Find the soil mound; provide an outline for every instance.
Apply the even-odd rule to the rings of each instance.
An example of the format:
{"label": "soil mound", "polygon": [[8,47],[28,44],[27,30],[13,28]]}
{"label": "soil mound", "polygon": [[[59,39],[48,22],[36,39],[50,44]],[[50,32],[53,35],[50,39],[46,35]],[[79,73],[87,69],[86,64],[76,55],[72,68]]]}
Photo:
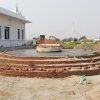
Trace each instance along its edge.
{"label": "soil mound", "polygon": [[98,42],[94,45],[93,50],[95,50],[100,51],[100,41]]}
{"label": "soil mound", "polygon": [[74,49],[78,49],[87,50],[92,50],[92,48],[91,44],[87,42],[88,43],[83,42],[82,43],[75,46]]}

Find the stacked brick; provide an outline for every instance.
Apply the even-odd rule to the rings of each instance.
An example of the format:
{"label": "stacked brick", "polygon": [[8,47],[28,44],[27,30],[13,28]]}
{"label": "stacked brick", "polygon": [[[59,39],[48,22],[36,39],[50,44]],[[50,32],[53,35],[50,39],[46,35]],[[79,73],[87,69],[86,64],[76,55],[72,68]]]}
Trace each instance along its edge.
{"label": "stacked brick", "polygon": [[70,57],[52,57],[26,57],[14,56],[3,53],[0,53],[0,75],[10,76],[14,76],[29,77],[64,77],[72,75],[89,75],[100,74],[100,56],[98,56],[99,54],[96,56],[96,54],[88,55],[87,56],[74,58]]}

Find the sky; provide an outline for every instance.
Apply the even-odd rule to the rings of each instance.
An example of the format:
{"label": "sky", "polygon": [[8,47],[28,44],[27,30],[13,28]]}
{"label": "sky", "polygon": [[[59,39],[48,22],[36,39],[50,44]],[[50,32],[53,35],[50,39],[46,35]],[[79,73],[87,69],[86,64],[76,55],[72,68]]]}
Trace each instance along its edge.
{"label": "sky", "polygon": [[86,36],[91,39],[100,38],[100,0],[0,0],[0,6],[7,9],[11,10],[15,9],[17,2],[18,7],[22,14],[23,15],[29,20],[33,22],[32,23],[26,24],[26,39],[32,39],[33,37],[37,37],[42,34],[46,35],[46,37],[52,36],[56,36],[57,38],[62,39],[70,37],[76,37],[78,38],[82,36]]}

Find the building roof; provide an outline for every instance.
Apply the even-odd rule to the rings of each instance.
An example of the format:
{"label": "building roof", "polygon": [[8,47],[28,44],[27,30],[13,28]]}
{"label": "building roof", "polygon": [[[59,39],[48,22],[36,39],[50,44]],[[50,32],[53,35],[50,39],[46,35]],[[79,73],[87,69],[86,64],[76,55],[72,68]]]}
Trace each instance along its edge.
{"label": "building roof", "polygon": [[43,39],[45,40],[38,40],[37,42],[40,44],[59,44],[59,42],[55,40]]}
{"label": "building roof", "polygon": [[0,8],[0,14],[1,14],[11,17],[15,18],[22,21],[26,23],[31,23],[31,21],[25,19],[25,16],[22,16],[21,13],[17,13],[3,8],[1,6]]}

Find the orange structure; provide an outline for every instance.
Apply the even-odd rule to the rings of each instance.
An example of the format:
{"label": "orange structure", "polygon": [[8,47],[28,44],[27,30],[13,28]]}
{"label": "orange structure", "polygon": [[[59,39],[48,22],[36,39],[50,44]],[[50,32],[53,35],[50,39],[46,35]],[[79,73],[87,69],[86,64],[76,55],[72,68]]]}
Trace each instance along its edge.
{"label": "orange structure", "polygon": [[[62,45],[60,41],[55,37],[54,36],[50,36],[48,40],[47,38],[46,40],[45,35],[40,35],[39,41],[38,39],[37,41],[37,45],[42,44],[61,44]],[[63,46],[62,47],[63,49]]]}
{"label": "orange structure", "polygon": [[[45,56],[38,57],[34,57],[14,56],[3,53],[0,53],[0,75],[10,76],[14,76],[29,77],[65,77],[71,75],[89,75],[100,74],[100,53],[96,54],[86,55],[88,56],[83,56],[75,58],[64,56],[58,56],[54,57],[50,56],[44,57]],[[94,59],[92,63],[90,58]]]}

